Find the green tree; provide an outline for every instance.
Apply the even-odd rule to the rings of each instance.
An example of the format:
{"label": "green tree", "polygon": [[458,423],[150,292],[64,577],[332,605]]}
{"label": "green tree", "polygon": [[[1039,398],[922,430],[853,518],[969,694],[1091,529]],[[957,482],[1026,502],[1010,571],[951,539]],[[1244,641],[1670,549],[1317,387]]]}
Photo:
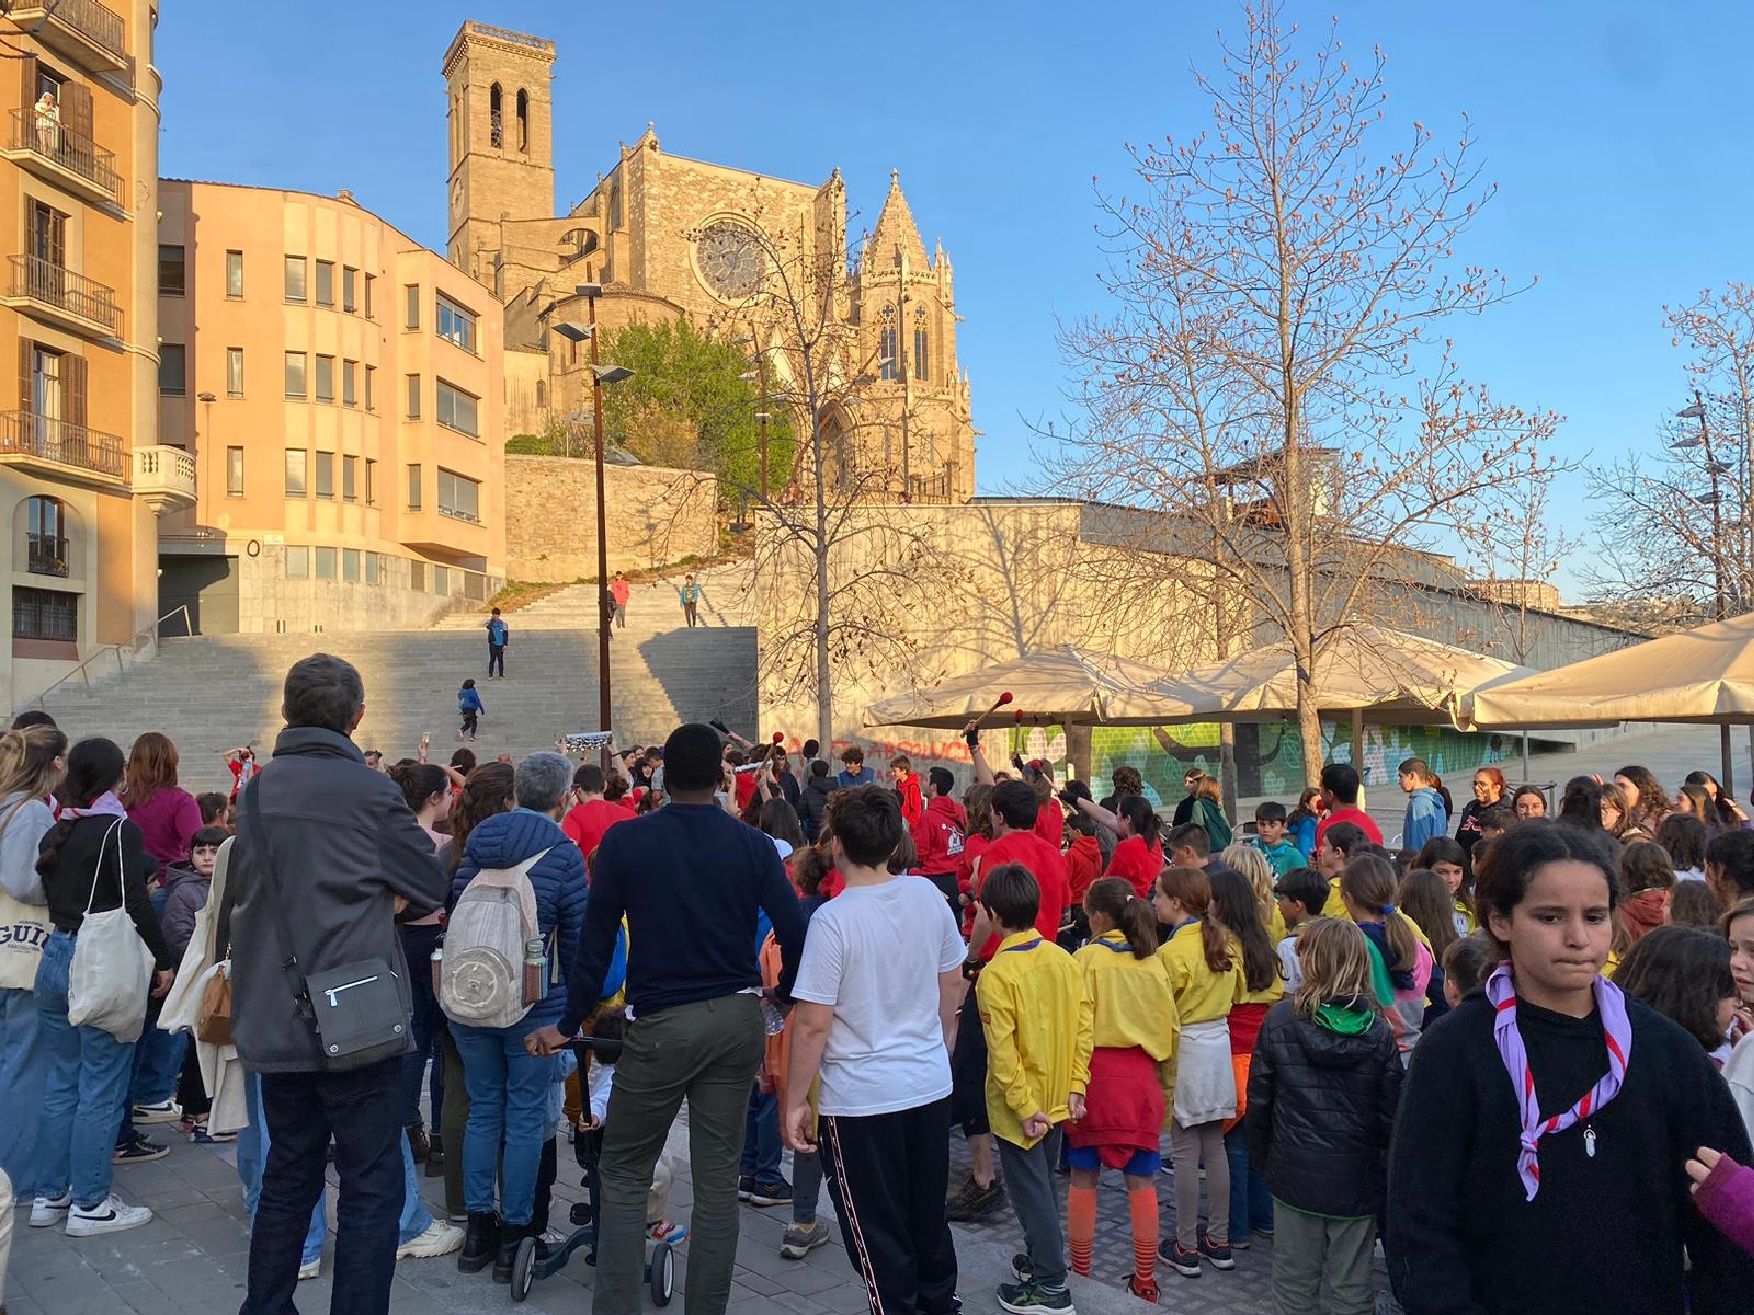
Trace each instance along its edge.
{"label": "green tree", "polygon": [[603,335],[600,357],[633,370],[633,377],[604,392],[605,436],[648,464],[708,469],[719,475],[727,494],[760,488],[760,428],[756,413],[766,410],[770,415],[767,438],[770,486],[783,487],[790,473],[797,442],[788,416],[775,398],[762,399],[759,381],[742,378],[755,369],[743,345],[705,333],[686,318],[656,322],[636,322]]}

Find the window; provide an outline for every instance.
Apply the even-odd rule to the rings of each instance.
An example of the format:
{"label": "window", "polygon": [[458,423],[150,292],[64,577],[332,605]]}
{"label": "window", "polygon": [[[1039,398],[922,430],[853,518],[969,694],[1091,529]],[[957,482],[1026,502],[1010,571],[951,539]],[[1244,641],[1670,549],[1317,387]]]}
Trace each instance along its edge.
{"label": "window", "polygon": [[478,436],[478,399],[439,378],[437,382],[437,418],[440,424],[472,436]]}
{"label": "window", "polygon": [[434,594],[438,596],[446,596],[449,591],[449,570],[444,566],[435,564],[432,569]]}
{"label": "window", "polygon": [[342,496],[344,501],[352,502],[357,500],[357,473],[359,458],[351,455],[342,457]]}
{"label": "window", "polygon": [[285,453],[285,497],[290,498],[303,498],[307,496],[307,475],[308,453],[301,449],[287,449]]}
{"label": "window", "polygon": [[317,402],[334,402],[335,357],[327,355],[319,355],[315,358],[316,362],[315,393]]}
{"label": "window", "polygon": [[184,344],[160,343],[159,390],[163,396],[184,396],[186,392],[185,370],[186,366],[186,353]]}
{"label": "window", "polygon": [[424,592],[426,587],[426,574],[425,563],[411,560],[409,568],[410,589],[417,592]]}
{"label": "window", "polygon": [[229,446],[227,450],[226,467],[227,497],[244,497],[244,449],[240,446]]}
{"label": "window", "polygon": [[316,264],[316,305],[323,307],[333,307],[335,303],[335,267],[333,262],[318,260]]}
{"label": "window", "polygon": [[367,365],[364,372],[364,408],[368,411],[375,410],[375,366]]}
{"label": "window", "polygon": [[417,464],[409,464],[407,468],[407,505],[410,510],[420,510],[422,506],[422,467]]}
{"label": "window", "polygon": [[375,276],[369,273],[364,276],[364,298],[363,307],[364,315],[369,319],[374,317],[374,304]]}
{"label": "window", "polygon": [[186,290],[185,249],[182,245],[160,244],[158,250],[158,290],[161,295],[183,296]]}
{"label": "window", "polygon": [[27,499],[27,569],[31,573],[65,577],[69,574],[68,520],[65,505],[57,498],[36,496]]}
{"label": "window", "polygon": [[285,286],[284,297],[287,302],[304,303],[307,299],[307,262],[305,256],[285,256],[285,269],[284,276]]}
{"label": "window", "polygon": [[516,95],[515,102],[516,124],[516,148],[521,153],[527,153],[529,148],[528,142],[529,138],[528,129],[529,111],[528,92],[521,88]]}
{"label": "window", "polygon": [[490,146],[497,149],[503,147],[502,93],[500,84],[496,82],[490,85],[489,98],[489,108]]}
{"label": "window", "polygon": [[420,312],[421,298],[419,285],[415,284],[405,285],[405,321],[404,328],[417,331],[420,327]]}
{"label": "window", "polygon": [[927,329],[921,325],[916,325],[913,337],[913,355],[911,365],[912,377],[922,382],[929,381],[929,338]]}
{"label": "window", "polygon": [[471,353],[475,353],[477,315],[440,293],[436,299],[435,314],[438,336]]}
{"label": "window", "polygon": [[350,267],[344,267],[342,278],[342,310],[350,313],[356,311],[356,292],[358,271]]}
{"label": "window", "polygon": [[52,300],[59,292],[59,284],[51,283],[40,292],[35,285],[55,278],[51,271],[64,268],[66,263],[66,228],[68,216],[43,202],[32,200],[29,204],[29,254],[32,259],[33,284],[32,295],[42,298],[46,292]]}
{"label": "window", "polygon": [[479,494],[480,486],[478,482],[441,467],[438,472],[438,487],[439,509],[442,515],[479,524]]}
{"label": "window", "polygon": [[[879,379],[891,382],[897,378],[898,370],[897,354],[898,348],[898,332],[892,323],[888,323],[880,330],[879,341]],[[892,319],[886,307],[886,321]]]}
{"label": "window", "polygon": [[376,504],[375,475],[376,460],[367,458],[364,463],[365,482],[364,487],[364,499],[367,506]]}
{"label": "window", "polygon": [[341,557],[343,581],[358,582],[361,577],[361,550],[354,548],[342,549]]}
{"label": "window", "polygon": [[285,355],[285,396],[290,399],[303,399],[307,394],[306,389],[307,353],[287,351]]}
{"label": "window", "polygon": [[410,419],[419,419],[421,414],[421,376],[417,374],[406,375],[406,416]]}
{"label": "window", "polygon": [[315,496],[320,499],[334,499],[334,453],[318,451],[315,457]]}
{"label": "window", "polygon": [[318,547],[314,549],[315,565],[315,578],[322,580],[336,580],[338,550],[333,547]]}
{"label": "window", "polygon": [[535,386],[535,391],[536,405],[539,409],[547,407],[547,395],[545,381],[541,380],[537,380]]}
{"label": "window", "polygon": [[342,402],[344,406],[351,407],[357,405],[356,387],[357,363],[353,361],[342,361]]}
{"label": "window", "polygon": [[368,551],[364,553],[364,577],[366,584],[377,585],[380,581],[380,558],[378,553]]}
{"label": "window", "polygon": [[285,550],[285,574],[287,579],[305,579],[309,577],[309,548],[301,546],[288,546]]}
{"label": "window", "polygon": [[76,642],[78,638],[78,594],[15,586],[13,590],[13,638]]}
{"label": "window", "polygon": [[226,255],[225,294],[228,299],[241,299],[244,294],[244,275],[243,254],[242,250],[227,250]]}
{"label": "window", "polygon": [[244,349],[240,347],[229,347],[226,352],[226,389],[228,397],[237,398],[244,396]]}

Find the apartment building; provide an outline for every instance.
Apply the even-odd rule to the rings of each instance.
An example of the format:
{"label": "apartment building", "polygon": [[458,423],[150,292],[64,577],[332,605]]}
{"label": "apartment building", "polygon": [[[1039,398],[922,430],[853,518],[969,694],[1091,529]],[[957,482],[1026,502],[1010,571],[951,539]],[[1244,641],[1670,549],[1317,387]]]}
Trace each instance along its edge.
{"label": "apartment building", "polygon": [[144,0],[18,0],[0,20],[9,55],[1,64],[0,160],[0,362],[15,362],[16,382],[10,394],[0,388],[0,511],[11,531],[0,539],[0,568],[11,587],[12,643],[0,660],[0,680],[10,707],[21,704],[114,645],[126,646],[156,620],[154,513],[193,501],[193,471],[178,452],[157,445],[157,162],[160,80],[151,60],[156,6]]}
{"label": "apartment building", "polygon": [[355,202],[347,191],[334,198],[283,190],[165,179],[160,182],[158,249],[160,365],[157,383],[160,432],[193,460],[196,494],[193,506],[166,514],[159,537],[160,609],[185,606],[198,633],[288,633],[417,626],[490,597],[504,578],[502,310],[490,291]]}

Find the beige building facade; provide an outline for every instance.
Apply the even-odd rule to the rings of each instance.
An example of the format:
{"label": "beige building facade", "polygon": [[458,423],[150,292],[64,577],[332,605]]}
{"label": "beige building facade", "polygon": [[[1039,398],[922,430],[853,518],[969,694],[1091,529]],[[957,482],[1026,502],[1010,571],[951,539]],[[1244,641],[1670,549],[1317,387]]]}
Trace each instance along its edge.
{"label": "beige building facade", "polygon": [[162,435],[194,461],[196,500],[163,520],[159,543],[160,609],[188,606],[191,628],[200,633],[269,633],[418,626],[489,597],[504,579],[505,536],[501,310],[490,291],[343,194],[336,196],[166,179],[161,186],[160,263],[181,273],[161,280],[159,314],[163,353],[158,402]]}
{"label": "beige building facade", "polygon": [[8,8],[9,51],[0,80],[0,196],[0,339],[16,380],[0,402],[0,515],[9,531],[0,542],[0,567],[11,588],[12,639],[0,664],[0,685],[16,708],[112,645],[128,648],[154,620],[154,509],[192,498],[192,481],[175,453],[157,446],[155,388],[157,366],[156,209],[160,79],[151,59],[156,5],[140,2],[27,3]]}
{"label": "beige building facade", "polygon": [[[595,320],[608,330],[636,320],[686,316],[712,332],[748,340],[753,369],[768,390],[768,410],[801,407],[799,370],[792,366],[798,335],[787,328],[782,285],[808,270],[832,270],[833,360],[821,363],[839,379],[824,438],[837,481],[869,501],[964,502],[974,493],[974,439],[968,382],[957,359],[954,271],[940,243],[928,254],[896,176],[849,276],[845,186],[837,169],[821,184],[799,183],[665,153],[652,126],[619,154],[588,196],[568,212],[556,211],[553,174],[555,44],[542,38],[470,21],[463,25],[445,56],[450,171],[447,180],[450,260],[505,301],[513,432],[536,432],[589,404],[588,351],[551,331],[559,321],[587,322],[590,311],[580,285],[600,285]],[[774,474],[781,488],[797,471]]]}
{"label": "beige building facade", "polygon": [[[505,483],[517,493],[506,501],[506,577],[523,582],[563,583],[596,578],[596,493],[593,463],[572,458],[511,454],[505,457]],[[609,571],[647,570],[688,558],[707,559],[718,550],[718,481],[707,472],[637,465],[605,465],[606,547]]]}

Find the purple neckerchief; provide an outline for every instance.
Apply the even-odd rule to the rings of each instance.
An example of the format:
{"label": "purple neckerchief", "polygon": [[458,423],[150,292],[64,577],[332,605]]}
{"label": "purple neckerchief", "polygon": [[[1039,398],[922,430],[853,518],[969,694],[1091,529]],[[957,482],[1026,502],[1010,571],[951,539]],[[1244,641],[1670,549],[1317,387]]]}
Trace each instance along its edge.
{"label": "purple neckerchief", "polygon": [[1538,1142],[1543,1136],[1564,1131],[1608,1104],[1620,1092],[1628,1066],[1632,1040],[1624,992],[1598,973],[1593,984],[1595,1000],[1602,1017],[1608,1054],[1608,1072],[1569,1109],[1548,1119],[1542,1119],[1533,1074],[1516,1019],[1516,997],[1511,967],[1508,961],[1500,965],[1487,980],[1485,992],[1494,1009],[1493,1036],[1519,1102],[1521,1127],[1517,1167],[1528,1201],[1534,1200],[1539,1188]]}
{"label": "purple neckerchief", "polygon": [[69,805],[61,808],[60,817],[76,819],[90,816],[105,815],[126,818],[127,814],[124,806],[113,791],[107,791],[92,802],[88,807],[80,808]]}

